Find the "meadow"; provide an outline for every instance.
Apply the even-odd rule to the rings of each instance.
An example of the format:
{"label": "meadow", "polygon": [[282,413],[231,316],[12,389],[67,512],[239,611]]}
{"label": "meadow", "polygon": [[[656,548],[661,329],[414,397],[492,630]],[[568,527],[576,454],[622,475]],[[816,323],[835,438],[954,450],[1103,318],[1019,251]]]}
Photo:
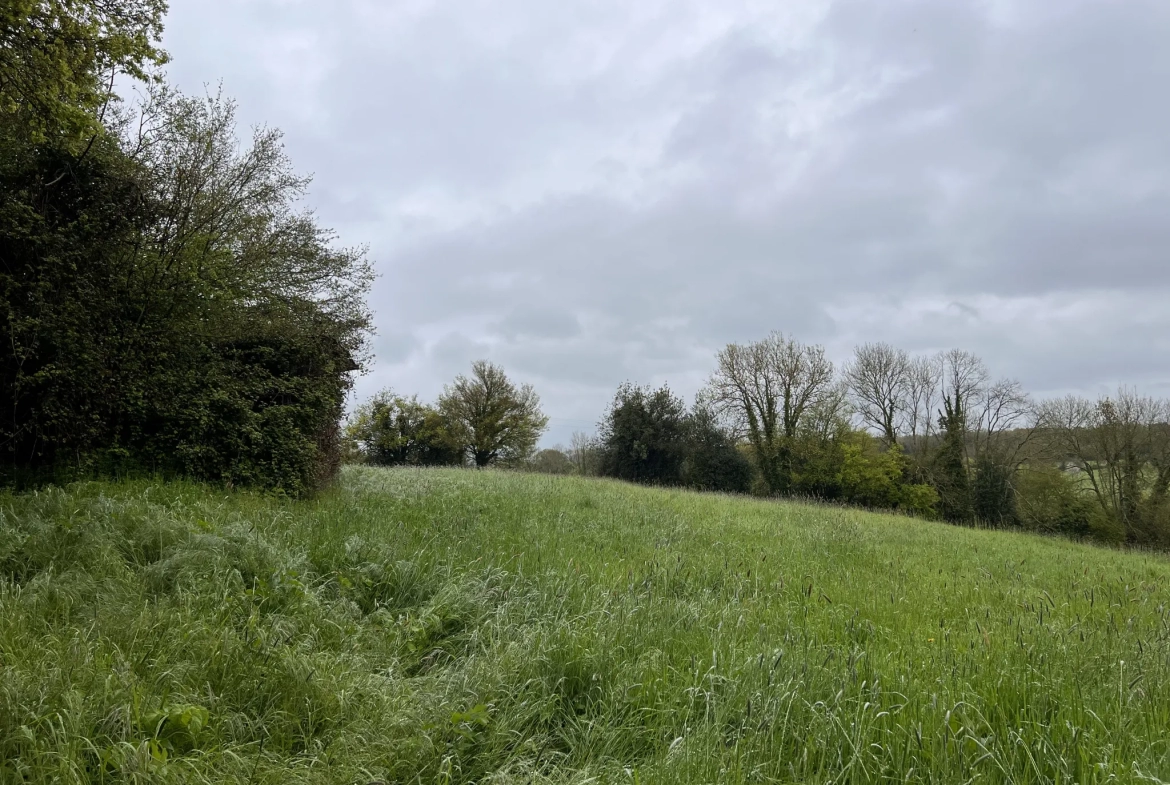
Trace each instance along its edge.
{"label": "meadow", "polygon": [[605,480],[485,471],[349,468],[338,487],[309,502],[181,483],[101,482],[0,497],[0,783],[567,783],[1170,782],[1170,558],[831,507],[642,488]]}

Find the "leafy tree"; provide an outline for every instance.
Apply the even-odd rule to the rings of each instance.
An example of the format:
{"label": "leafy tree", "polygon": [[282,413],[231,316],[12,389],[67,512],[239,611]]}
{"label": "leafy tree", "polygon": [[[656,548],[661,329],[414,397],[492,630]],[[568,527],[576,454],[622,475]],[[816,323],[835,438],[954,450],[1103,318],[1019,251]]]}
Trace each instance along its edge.
{"label": "leafy tree", "polygon": [[604,476],[648,484],[674,485],[679,483],[688,444],[688,423],[685,403],[666,386],[656,390],[627,383],[620,386],[599,427],[600,471]]}
{"label": "leafy tree", "polygon": [[439,410],[447,420],[453,436],[479,468],[499,462],[517,463],[527,459],[547,426],[548,418],[541,411],[539,397],[530,385],[515,386],[501,368],[485,361],[473,362],[471,377],[459,375],[445,390],[439,401]]}
{"label": "leafy tree", "polygon": [[967,469],[965,448],[966,422],[963,396],[955,395],[944,400],[945,412],[939,417],[942,436],[939,448],[934,457],[934,483],[939,495],[939,513],[944,520],[957,523],[969,523],[974,517]]}
{"label": "leafy tree", "polygon": [[429,466],[438,465],[456,465],[462,462],[462,450],[451,434],[443,417],[435,408],[420,402],[416,395],[408,398],[385,391],[359,407],[346,426],[346,437],[357,446],[357,451],[367,463],[386,466],[405,465]]}
{"label": "leafy tree", "polygon": [[[0,111],[0,294],[5,312],[0,331],[2,475],[32,479],[118,470],[142,470],[306,492],[330,478],[340,458],[338,426],[342,401],[364,351],[368,318],[363,299],[371,273],[362,251],[337,249],[332,236],[296,207],[308,181],[293,174],[276,132],[263,131],[242,151],[234,134],[234,106],[220,99],[193,100],[164,89],[155,90],[135,122],[94,108],[80,76],[66,68],[59,86],[41,94],[29,87],[43,82],[25,55],[4,50],[0,70],[7,111]],[[110,67],[133,68],[132,42],[115,38],[118,22],[85,14],[121,14],[150,4],[41,4],[20,6],[16,13],[78,13],[77,28],[106,42],[82,41],[80,51],[108,45]],[[77,129],[46,108],[38,124],[21,125],[24,116],[48,106],[46,95],[88,115],[95,130],[83,145],[75,144]]]}
{"label": "leafy tree", "polygon": [[706,406],[700,404],[693,408],[687,422],[686,445],[686,456],[681,468],[681,480],[683,484],[698,490],[737,493],[748,493],[751,489],[754,472],[750,461],[730,434],[720,426],[717,416]]}
{"label": "leafy tree", "polygon": [[55,139],[73,153],[84,138],[90,140],[102,135],[102,110],[113,98],[113,84],[119,73],[146,80],[152,67],[164,63],[168,57],[159,47],[166,0],[7,0],[0,4],[0,118],[24,128],[33,142],[40,143]]}

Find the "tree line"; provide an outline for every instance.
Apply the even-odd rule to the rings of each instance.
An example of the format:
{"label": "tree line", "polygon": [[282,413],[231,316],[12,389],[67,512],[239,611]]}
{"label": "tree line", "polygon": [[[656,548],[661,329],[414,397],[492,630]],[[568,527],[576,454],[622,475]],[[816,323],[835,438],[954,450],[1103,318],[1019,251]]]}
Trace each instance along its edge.
{"label": "tree line", "polygon": [[981,358],[958,349],[918,357],[885,343],[862,344],[843,367],[836,367],[821,348],[775,332],[757,342],[728,345],[716,355],[713,373],[690,407],[669,389],[621,385],[593,437],[576,434],[571,445],[537,453],[529,465],[540,471],[608,476],[644,483],[773,496],[803,497],[891,510],[963,524],[1011,527],[1149,547],[1170,548],[1170,403],[1126,389],[1094,399],[1072,396],[1037,402],[1015,379],[994,378]]}
{"label": "tree line", "polygon": [[[161,47],[163,0],[29,0],[0,7],[0,427],[0,482],[23,484],[108,473],[145,472],[259,486],[301,495],[332,478],[341,460],[340,419],[353,374],[366,359],[369,316],[364,299],[372,276],[365,250],[345,248],[299,204],[310,181],[296,173],[275,130],[260,127],[243,143],[236,137],[235,104],[220,95],[190,98],[167,86],[160,70],[168,59]],[[114,89],[127,76],[139,86],[140,101],[123,102]]]}
{"label": "tree line", "polygon": [[523,467],[530,463],[537,443],[547,427],[548,419],[542,412],[539,397],[531,385],[515,385],[499,366],[481,360],[473,363],[470,376],[460,375],[446,387],[434,405],[421,402],[416,395],[407,397],[388,390],[378,393],[355,410],[345,427],[346,451],[349,460],[384,466],[444,466],[467,465],[483,468],[492,466]]}

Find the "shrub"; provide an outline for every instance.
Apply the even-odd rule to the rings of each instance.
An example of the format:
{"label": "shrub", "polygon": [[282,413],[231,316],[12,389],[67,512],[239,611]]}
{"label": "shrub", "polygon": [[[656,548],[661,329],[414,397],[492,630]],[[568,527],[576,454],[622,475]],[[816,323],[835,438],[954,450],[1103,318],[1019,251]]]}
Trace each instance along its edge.
{"label": "shrub", "polygon": [[463,448],[452,434],[443,415],[434,407],[421,403],[415,395],[407,399],[388,390],[379,394],[356,410],[346,427],[346,438],[351,446],[349,450],[367,463],[386,466],[405,465],[429,466],[462,464]]}
{"label": "shrub", "polygon": [[530,471],[549,474],[565,475],[575,473],[576,467],[567,454],[560,449],[552,448],[538,451],[524,467]]}
{"label": "shrub", "polygon": [[675,485],[681,482],[682,465],[686,456],[688,431],[686,407],[682,399],[673,394],[667,386],[655,390],[626,383],[619,388],[601,424],[599,439],[601,449],[600,473],[605,476],[648,484]]}
{"label": "shrub", "polygon": [[1020,470],[1016,480],[1016,505],[1019,524],[1030,531],[1079,537],[1100,536],[1110,540],[1107,522],[1099,515],[1091,498],[1078,482],[1053,464],[1033,461]]}
{"label": "shrub", "polygon": [[699,490],[737,493],[746,493],[751,490],[754,471],[750,461],[739,448],[734,439],[721,429],[711,411],[697,406],[689,417],[685,459],[681,467],[681,480],[683,484]]}

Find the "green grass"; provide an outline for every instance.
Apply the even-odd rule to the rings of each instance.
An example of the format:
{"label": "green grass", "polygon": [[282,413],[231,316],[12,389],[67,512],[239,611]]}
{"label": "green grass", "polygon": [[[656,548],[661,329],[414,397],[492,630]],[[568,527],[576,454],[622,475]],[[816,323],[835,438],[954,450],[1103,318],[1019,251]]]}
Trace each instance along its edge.
{"label": "green grass", "polygon": [[0,782],[415,783],[1060,782],[1156,782],[1170,778],[1170,560],[1029,536],[975,530],[840,509],[643,489],[606,481],[469,471],[349,470],[340,489],[315,502],[288,502],[179,484],[92,484],[0,499]]}

